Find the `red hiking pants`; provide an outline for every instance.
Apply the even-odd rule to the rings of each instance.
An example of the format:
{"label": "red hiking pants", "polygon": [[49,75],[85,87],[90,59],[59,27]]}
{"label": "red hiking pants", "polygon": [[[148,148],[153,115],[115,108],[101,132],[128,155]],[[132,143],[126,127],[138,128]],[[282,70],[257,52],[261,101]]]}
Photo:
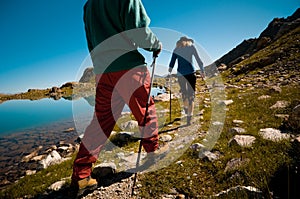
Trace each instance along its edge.
{"label": "red hiking pants", "polygon": [[142,144],[146,152],[154,152],[158,147],[158,123],[153,99],[151,98],[148,108],[148,113],[146,116],[146,124],[144,124],[144,118],[150,87],[150,74],[146,67],[137,67],[133,69],[96,75],[96,102],[94,116],[90,124],[86,129],[76,158],[74,162],[72,179],[77,180],[90,176],[92,169],[92,164],[95,163],[104,144],[111,133],[117,121],[120,116],[125,104],[129,106],[139,125],[140,131],[144,133]]}

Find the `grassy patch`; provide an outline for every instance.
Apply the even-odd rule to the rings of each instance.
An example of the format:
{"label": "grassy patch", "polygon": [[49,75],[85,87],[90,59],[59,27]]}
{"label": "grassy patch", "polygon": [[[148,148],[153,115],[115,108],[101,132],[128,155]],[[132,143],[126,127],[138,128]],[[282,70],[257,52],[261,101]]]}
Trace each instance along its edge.
{"label": "grassy patch", "polygon": [[72,172],[72,166],[74,159],[72,159],[64,162],[58,165],[53,165],[46,169],[41,171],[34,175],[26,176],[25,177],[20,179],[20,180],[3,191],[0,192],[0,198],[18,198],[25,197],[31,198],[40,194],[44,193],[50,185],[65,178],[66,178],[66,180],[69,185],[70,181],[69,177],[71,176]]}
{"label": "grassy patch", "polygon": [[[167,194],[173,189],[180,193],[184,194],[190,198],[201,198],[205,196],[211,196],[223,190],[239,185],[252,186],[262,190],[266,197],[271,196],[269,184],[271,179],[278,170],[287,165],[291,164],[291,158],[288,153],[291,146],[290,142],[286,141],[282,141],[277,143],[265,140],[263,140],[258,134],[260,128],[278,128],[282,123],[283,119],[276,118],[274,114],[286,112],[283,110],[273,110],[269,108],[279,100],[284,100],[291,101],[295,99],[300,99],[299,86],[294,87],[290,87],[284,87],[282,93],[275,93],[271,94],[271,98],[266,100],[258,100],[257,98],[262,95],[269,94],[269,91],[263,89],[244,92],[236,89],[227,90],[228,99],[232,99],[234,103],[229,105],[229,109],[226,114],[225,124],[221,135],[217,143],[212,151],[220,151],[221,157],[218,161],[210,162],[199,159],[197,154],[188,149],[182,157],[179,158],[183,163],[179,164],[174,163],[164,169],[142,176],[143,187],[142,188],[142,196],[146,198],[158,198],[162,193]],[[236,119],[245,121],[241,126],[247,131],[243,134],[252,135],[256,137],[255,143],[251,148],[229,147],[228,142],[234,135],[230,133],[230,129],[234,126],[232,121]],[[234,170],[225,172],[226,165],[231,159],[239,158],[243,160],[249,160],[246,165]],[[208,129],[208,123],[209,119],[205,116],[203,121],[206,121],[202,127],[202,130]],[[247,193],[239,192],[243,198],[248,198]],[[194,142],[202,142],[200,138]],[[211,113],[205,112],[209,115]]]}

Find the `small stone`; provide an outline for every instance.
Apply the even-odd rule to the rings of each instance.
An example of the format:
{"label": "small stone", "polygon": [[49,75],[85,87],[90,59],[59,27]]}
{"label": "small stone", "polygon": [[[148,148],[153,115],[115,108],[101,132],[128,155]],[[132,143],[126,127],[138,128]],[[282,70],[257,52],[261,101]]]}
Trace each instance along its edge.
{"label": "small stone", "polygon": [[234,103],[234,101],[232,100],[224,100],[219,103],[222,104],[226,106],[227,106]]}
{"label": "small stone", "polygon": [[201,149],[201,148],[205,148],[205,146],[199,143],[196,143],[194,144],[189,147],[193,150],[197,151]]}
{"label": "small stone", "polygon": [[171,135],[164,135],[160,137],[160,140],[163,142],[169,142],[173,140],[171,139],[173,139]]}
{"label": "small stone", "polygon": [[256,139],[254,136],[244,135],[236,135],[229,141],[229,145],[231,146],[236,145],[243,147],[251,147]]}
{"label": "small stone", "polygon": [[281,88],[277,86],[272,86],[274,87],[271,87],[269,91],[272,93],[281,93],[282,91],[282,89]]}
{"label": "small stone", "polygon": [[133,120],[126,122],[120,125],[120,128],[125,131],[132,131],[136,129],[138,129],[138,122],[134,120]]}
{"label": "small stone", "polygon": [[267,95],[263,95],[259,97],[258,96],[258,100],[263,100],[271,98],[271,96]]}
{"label": "small stone", "polygon": [[230,132],[234,134],[239,134],[247,132],[245,130],[245,129],[239,127],[235,127],[231,129]]}
{"label": "small stone", "polygon": [[72,128],[69,128],[63,131],[66,133],[72,132],[75,131],[75,128],[71,127]]}
{"label": "small stone", "polygon": [[66,181],[59,181],[52,184],[52,185],[47,188],[50,190],[57,191],[61,189],[66,183]]}
{"label": "small stone", "polygon": [[226,164],[225,171],[225,173],[229,171],[233,171],[238,169],[242,167],[243,166],[247,165],[250,161],[251,160],[247,158],[245,159],[240,158],[236,158],[231,160]]}
{"label": "small stone", "polygon": [[243,124],[245,122],[241,120],[233,120],[233,123],[237,125]]}
{"label": "small stone", "polygon": [[213,153],[209,151],[200,151],[199,154],[199,158],[201,158],[205,160],[206,159],[211,162],[215,162],[214,161],[219,159],[220,157],[220,153],[218,152]]}
{"label": "small stone", "polygon": [[35,170],[26,170],[25,174],[26,172],[26,177],[28,175],[32,175],[36,174],[37,171]]}
{"label": "small stone", "polygon": [[178,199],[185,199],[185,195],[184,194],[180,194],[175,198]]}
{"label": "small stone", "polygon": [[277,101],[275,105],[274,103],[274,105],[270,107],[270,109],[274,109],[285,108],[289,105],[289,102],[285,101]]}

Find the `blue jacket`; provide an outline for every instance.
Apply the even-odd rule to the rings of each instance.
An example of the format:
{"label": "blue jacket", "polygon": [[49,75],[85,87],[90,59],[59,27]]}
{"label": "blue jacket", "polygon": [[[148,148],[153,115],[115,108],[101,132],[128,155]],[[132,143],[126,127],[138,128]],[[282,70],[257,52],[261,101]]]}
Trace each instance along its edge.
{"label": "blue jacket", "polygon": [[200,58],[194,45],[190,45],[192,46],[188,46],[176,48],[175,49],[173,52],[169,66],[170,69],[168,70],[170,71],[172,70],[175,64],[176,60],[178,60],[178,64],[177,75],[179,76],[183,75],[187,75],[195,73],[196,71],[195,67],[193,65],[193,56],[194,56],[202,73],[204,73],[203,63]]}

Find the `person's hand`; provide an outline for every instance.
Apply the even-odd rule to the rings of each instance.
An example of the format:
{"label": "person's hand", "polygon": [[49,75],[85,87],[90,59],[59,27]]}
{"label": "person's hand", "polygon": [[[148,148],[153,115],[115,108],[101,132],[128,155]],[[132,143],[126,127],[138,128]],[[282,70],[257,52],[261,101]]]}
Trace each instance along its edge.
{"label": "person's hand", "polygon": [[162,45],[160,42],[160,47],[154,51],[153,52],[153,57],[158,57],[158,56],[162,50]]}
{"label": "person's hand", "polygon": [[205,74],[203,73],[201,73],[202,79],[205,79]]}

